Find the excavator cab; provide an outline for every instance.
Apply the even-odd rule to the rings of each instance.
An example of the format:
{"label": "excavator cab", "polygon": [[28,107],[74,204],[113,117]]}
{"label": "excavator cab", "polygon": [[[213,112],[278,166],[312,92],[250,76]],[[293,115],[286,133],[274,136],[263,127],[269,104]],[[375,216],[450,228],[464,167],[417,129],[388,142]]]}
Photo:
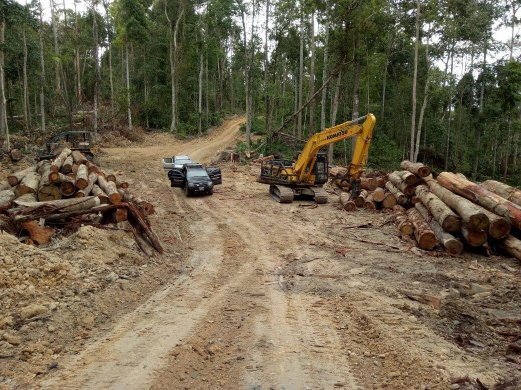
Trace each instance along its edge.
{"label": "excavator cab", "polygon": [[317,156],[314,168],[315,181],[315,185],[321,185],[325,184],[328,180],[328,161],[327,154],[319,153]]}

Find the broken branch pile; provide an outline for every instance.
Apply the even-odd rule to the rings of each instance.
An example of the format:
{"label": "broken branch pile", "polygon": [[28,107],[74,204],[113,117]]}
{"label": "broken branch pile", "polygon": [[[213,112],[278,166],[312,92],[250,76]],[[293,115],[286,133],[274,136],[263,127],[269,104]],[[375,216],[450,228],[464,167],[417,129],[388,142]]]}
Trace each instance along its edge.
{"label": "broken branch pile", "polygon": [[81,152],[66,148],[52,161],[44,160],[29,168],[13,173],[7,177],[7,181],[0,183],[0,229],[15,235],[26,234],[21,238],[25,243],[42,245],[47,244],[59,228],[69,230],[88,224],[95,226],[124,222],[128,223],[138,245],[145,253],[150,253],[149,246],[161,254],[163,250],[158,238],[152,230],[147,216],[154,213],[153,205],[131,194],[125,181],[117,180],[115,175],[106,172],[85,157]]}

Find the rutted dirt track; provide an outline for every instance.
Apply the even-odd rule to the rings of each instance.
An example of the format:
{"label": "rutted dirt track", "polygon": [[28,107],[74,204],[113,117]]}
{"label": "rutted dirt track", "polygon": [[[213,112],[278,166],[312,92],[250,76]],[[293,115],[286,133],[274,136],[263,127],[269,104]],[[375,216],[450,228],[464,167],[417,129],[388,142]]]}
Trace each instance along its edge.
{"label": "rutted dirt track", "polygon": [[[471,306],[497,308],[486,300],[498,303],[509,292],[501,313],[514,318],[519,305],[520,266],[512,261],[471,255],[463,258],[431,257],[413,250],[406,250],[383,215],[361,212],[340,214],[333,203],[312,209],[307,203],[277,204],[269,197],[266,187],[255,182],[248,166],[223,164],[224,183],[212,197],[186,198],[181,190],[170,188],[159,158],[179,153],[187,154],[202,162],[209,162],[215,154],[238,139],[242,118],[231,119],[204,139],[181,142],[164,135],[157,136],[145,146],[109,150],[103,165],[127,172],[134,191],[155,202],[157,211],[152,221],[166,248],[169,261],[178,262],[180,273],[175,274],[144,302],[114,321],[113,327],[96,332],[79,354],[62,358],[59,369],[44,379],[42,386],[46,388],[118,389],[239,388],[249,389],[412,388],[446,389],[457,378],[469,376],[470,381],[453,388],[469,388],[476,378],[489,386],[509,380],[514,390],[520,365],[518,356],[505,355],[504,340],[488,333],[494,327],[478,316]],[[403,291],[424,292],[445,297],[442,309],[408,300]],[[369,222],[373,223],[364,229],[349,229],[350,225]],[[462,290],[479,286],[478,292],[465,295]]]}

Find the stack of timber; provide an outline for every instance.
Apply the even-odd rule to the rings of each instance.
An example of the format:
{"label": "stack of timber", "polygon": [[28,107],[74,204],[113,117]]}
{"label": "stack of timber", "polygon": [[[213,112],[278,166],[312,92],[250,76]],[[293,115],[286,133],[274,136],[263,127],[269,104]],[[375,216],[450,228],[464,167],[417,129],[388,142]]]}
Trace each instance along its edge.
{"label": "stack of timber", "polygon": [[[401,210],[393,210],[396,217],[396,222],[401,234],[414,236],[419,247],[425,250],[431,250],[437,247],[443,248],[451,254],[461,254],[465,248],[485,248],[488,253],[490,248],[500,250],[516,258],[521,260],[521,241],[516,237],[521,237],[521,191],[503,183],[489,180],[481,184],[474,183],[459,173],[443,172],[434,178],[429,168],[423,164],[404,161],[401,164],[402,171],[396,171],[389,174],[388,190],[392,183],[391,190],[402,192],[404,198],[411,197]],[[413,226],[413,232],[406,228],[402,229],[405,221],[404,214]]]}
{"label": "stack of timber", "polygon": [[148,216],[155,212],[152,204],[131,194],[128,189],[128,183],[105,171],[85,157],[81,152],[65,148],[53,161],[44,160],[26,169],[10,174],[5,181],[0,181],[0,229],[15,235],[21,235],[25,243],[42,245],[47,244],[59,229],[66,231],[88,224],[99,227],[106,227],[111,224],[124,223],[133,234],[139,247],[146,253],[151,254],[151,248],[162,254],[163,250],[158,238],[150,227]]}
{"label": "stack of timber", "polygon": [[[347,211],[354,211],[359,208],[363,208],[371,210],[391,210],[397,205],[405,206],[412,205],[412,196],[405,195],[398,187],[402,180],[400,175],[407,175],[408,172],[397,171],[390,174],[380,172],[376,173],[372,172],[360,178],[359,186],[361,190],[359,194],[352,193],[352,184],[345,176],[347,173],[347,168],[337,167],[330,168],[331,183],[342,190],[339,199],[342,208]],[[408,192],[414,194],[413,188],[420,182],[414,180],[414,184]]]}

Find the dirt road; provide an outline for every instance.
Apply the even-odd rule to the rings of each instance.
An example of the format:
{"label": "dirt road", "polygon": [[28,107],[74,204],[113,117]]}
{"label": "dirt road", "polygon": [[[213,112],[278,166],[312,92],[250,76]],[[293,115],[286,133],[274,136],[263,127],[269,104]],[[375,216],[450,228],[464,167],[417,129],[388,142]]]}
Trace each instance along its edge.
{"label": "dirt road", "polygon": [[[414,388],[418,389],[473,388],[477,378],[490,387],[507,379],[515,381],[520,362],[514,358],[508,359],[502,349],[504,340],[490,334],[490,324],[477,315],[475,306],[493,298],[498,302],[500,294],[520,281],[519,266],[508,260],[486,260],[480,256],[461,258],[431,257],[415,251],[400,241],[384,215],[363,212],[341,214],[333,204],[313,208],[308,204],[279,205],[270,198],[265,187],[255,182],[248,166],[223,164],[224,183],[212,197],[186,198],[180,190],[170,188],[160,164],[160,157],[182,153],[206,163],[219,151],[238,140],[242,117],[226,121],[224,125],[204,139],[180,142],[166,135],[156,135],[143,146],[110,150],[110,159],[102,162],[110,168],[125,170],[135,192],[155,201],[157,213],[152,222],[166,247],[168,259],[178,263],[181,270],[127,314],[114,320],[113,327],[97,331],[78,355],[70,355],[60,361],[60,368],[41,382],[44,388],[120,389],[239,388],[249,389]],[[405,292],[420,292],[443,297],[446,305],[441,308],[407,299]],[[501,308],[505,316],[515,316],[519,306],[508,306],[520,293],[513,291]],[[348,227],[369,222],[369,226],[357,229]],[[480,290],[463,295],[464,287]]]}

